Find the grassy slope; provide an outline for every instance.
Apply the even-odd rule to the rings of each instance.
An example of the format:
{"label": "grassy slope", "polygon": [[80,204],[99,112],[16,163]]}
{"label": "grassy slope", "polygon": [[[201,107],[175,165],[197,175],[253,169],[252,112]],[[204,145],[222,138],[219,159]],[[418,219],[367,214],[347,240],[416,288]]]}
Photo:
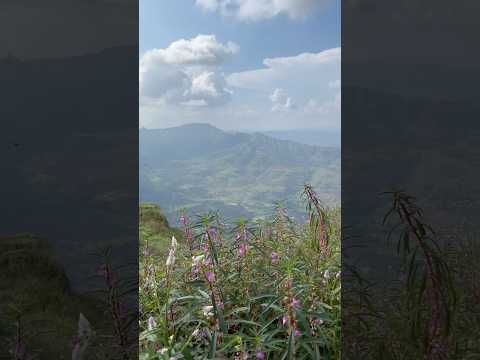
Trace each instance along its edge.
{"label": "grassy slope", "polygon": [[103,309],[100,302],[86,296],[75,294],[70,290],[69,282],[62,267],[53,256],[46,240],[29,234],[22,234],[0,238],[0,323],[0,359],[7,359],[11,343],[15,339],[16,319],[20,313],[28,353],[37,355],[39,359],[67,359],[71,357],[72,340],[76,335],[78,318],[80,311],[89,319],[101,319],[103,315]]}

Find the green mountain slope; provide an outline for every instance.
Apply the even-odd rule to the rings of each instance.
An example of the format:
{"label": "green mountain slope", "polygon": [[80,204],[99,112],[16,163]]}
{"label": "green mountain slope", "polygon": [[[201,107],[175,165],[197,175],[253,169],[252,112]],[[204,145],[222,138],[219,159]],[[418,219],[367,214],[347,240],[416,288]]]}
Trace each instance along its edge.
{"label": "green mountain slope", "polygon": [[228,133],[207,125],[193,124],[170,129],[148,130],[140,130],[140,201],[145,202],[161,203],[169,219],[173,219],[184,206],[193,212],[201,212],[209,210],[219,210],[227,217],[261,217],[271,213],[271,209],[277,201],[283,201],[292,216],[299,217],[303,216],[302,206],[299,200],[299,194],[304,183],[309,183],[318,190],[319,197],[331,205],[340,201],[340,152],[339,148],[317,147],[273,138],[260,134]]}

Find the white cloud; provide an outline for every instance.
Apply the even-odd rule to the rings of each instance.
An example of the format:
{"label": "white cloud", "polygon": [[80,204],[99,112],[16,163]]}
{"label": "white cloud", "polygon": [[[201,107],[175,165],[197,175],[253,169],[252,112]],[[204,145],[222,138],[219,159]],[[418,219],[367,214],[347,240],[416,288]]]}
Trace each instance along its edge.
{"label": "white cloud", "polygon": [[195,65],[212,66],[219,65],[225,61],[225,60],[239,51],[239,46],[231,41],[224,44],[218,42],[215,35],[201,35],[201,34],[189,40],[181,39],[172,43],[166,49],[153,49],[145,53],[143,57],[146,61],[162,62],[166,64],[177,65]]}
{"label": "white cloud", "polygon": [[204,72],[197,76],[192,78],[191,89],[183,95],[194,101],[201,101],[203,100],[206,105],[220,105],[226,103],[229,99],[232,91],[227,88],[225,79],[223,74],[217,74],[213,72]]}
{"label": "white cloud", "polygon": [[270,96],[270,99],[273,105],[271,110],[274,111],[279,111],[292,109],[295,107],[291,98],[284,89],[278,88],[276,88]]}
{"label": "white cloud", "polygon": [[[169,64],[157,61],[147,65],[142,57],[141,69],[147,69],[153,73],[149,83],[146,76],[141,82],[143,90],[151,90],[156,97],[145,102],[145,92],[140,110],[141,124],[147,127],[164,127],[206,121],[215,126],[227,129],[250,129],[263,130],[297,128],[340,128],[340,93],[338,88],[341,70],[340,49],[336,48],[314,53],[305,53],[293,56],[264,59],[262,68],[223,75],[220,66]],[[173,71],[168,74],[162,66],[166,66]]]}
{"label": "white cloud", "polygon": [[333,48],[317,53],[303,53],[296,56],[288,57],[268,58],[263,61],[265,68],[237,73],[231,74],[228,78],[228,85],[243,88],[257,88],[260,86],[274,82],[288,81],[293,79],[297,85],[303,86],[307,83],[315,82],[317,85],[320,78],[326,80],[322,85],[326,84],[337,79],[340,73],[341,52],[340,48]]}
{"label": "white cloud", "polygon": [[141,57],[139,69],[140,79],[140,97],[158,105],[163,104],[178,104],[199,106],[220,105],[225,103],[229,100],[231,92],[227,87],[224,75],[218,72],[220,66],[226,59],[239,51],[239,46],[231,42],[225,44],[219,43],[214,35],[199,35],[191,40],[177,40],[164,49],[155,49],[148,51]]}
{"label": "white cloud", "polygon": [[304,53],[294,56],[288,57],[268,58],[264,60],[264,65],[271,68],[276,67],[289,67],[299,65],[315,65],[326,64],[335,62],[339,62],[341,58],[341,48],[331,48],[318,53]]}
{"label": "white cloud", "polygon": [[272,18],[282,14],[294,19],[305,18],[316,10],[328,0],[196,0],[196,4],[204,10],[213,12],[217,11],[226,16],[233,16],[242,21],[258,21]]}

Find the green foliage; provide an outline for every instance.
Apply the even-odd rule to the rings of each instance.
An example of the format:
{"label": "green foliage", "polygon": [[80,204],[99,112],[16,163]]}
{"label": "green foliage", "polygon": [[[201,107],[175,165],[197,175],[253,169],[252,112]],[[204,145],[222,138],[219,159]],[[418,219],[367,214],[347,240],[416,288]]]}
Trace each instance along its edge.
{"label": "green foliage", "polygon": [[171,236],[171,230],[164,234],[142,233],[142,242],[148,245],[141,256],[140,302],[141,308],[140,359],[244,359],[248,358],[283,359],[340,359],[340,219],[338,210],[325,209],[324,220],[328,226],[328,251],[321,251],[314,239],[318,233],[308,224],[298,224],[288,216],[282,207],[278,207],[274,215],[267,220],[250,222],[242,218],[228,226],[218,213],[208,213],[191,220],[183,216],[183,234],[162,248],[154,246],[155,240]]}

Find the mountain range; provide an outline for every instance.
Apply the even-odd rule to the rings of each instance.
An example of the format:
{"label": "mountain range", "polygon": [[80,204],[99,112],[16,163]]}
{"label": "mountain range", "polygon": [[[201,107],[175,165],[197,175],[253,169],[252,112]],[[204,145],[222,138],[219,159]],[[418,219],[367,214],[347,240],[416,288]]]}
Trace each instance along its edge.
{"label": "mountain range", "polygon": [[207,124],[190,124],[177,127],[164,129],[140,129],[140,202],[153,202],[161,205],[170,221],[174,224],[181,208],[186,208],[192,213],[201,213],[210,210],[217,210],[227,217],[244,217],[249,218],[262,217],[271,214],[276,202],[281,201],[292,216],[298,218],[302,217],[304,213],[300,197],[303,184],[309,183],[316,189],[320,198],[326,203],[332,205],[340,204],[340,149],[336,147],[324,147],[301,144],[296,142],[278,139],[258,133],[226,132]]}

